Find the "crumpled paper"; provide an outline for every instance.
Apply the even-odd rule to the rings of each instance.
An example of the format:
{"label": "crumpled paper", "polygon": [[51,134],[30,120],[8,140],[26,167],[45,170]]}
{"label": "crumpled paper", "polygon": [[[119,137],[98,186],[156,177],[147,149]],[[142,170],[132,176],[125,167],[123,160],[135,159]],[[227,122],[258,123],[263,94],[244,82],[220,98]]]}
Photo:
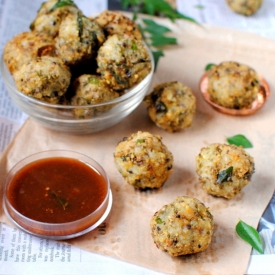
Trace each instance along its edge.
{"label": "crumpled paper", "polygon": [[[162,272],[172,274],[245,274],[252,248],[235,234],[235,227],[240,219],[256,227],[261,216],[274,191],[275,183],[274,165],[275,159],[275,132],[274,121],[275,113],[273,92],[275,84],[275,41],[238,31],[211,26],[194,24],[184,21],[178,21],[174,24],[165,19],[155,19],[172,29],[174,37],[178,38],[178,45],[166,47],[164,51],[165,57],[161,59],[150,88],[157,84],[168,81],[179,81],[192,88],[197,100],[197,111],[191,127],[176,133],[169,133],[159,128],[149,120],[144,102],[123,121],[109,129],[98,133],[80,136],[56,132],[46,129],[30,118],[25,124],[2,156],[1,163],[0,191],[3,192],[4,177],[9,169],[23,158],[36,152],[53,149],[73,150],[91,156],[104,167],[110,179],[113,198],[112,210],[105,222],[98,228],[87,234],[66,242],[87,250],[103,254]],[[207,63],[219,63],[223,61],[237,61],[253,67],[270,84],[271,96],[262,109],[250,116],[240,117],[221,114],[210,107],[203,99],[200,93],[198,84]],[[164,205],[171,202],[179,195],[195,197],[204,203],[210,210],[214,217],[215,229],[211,245],[201,253],[173,258],[156,247],[151,237],[149,223],[152,215]],[[253,148],[246,150],[254,157],[256,170],[251,181],[235,199],[228,200],[207,195],[202,189],[195,171],[195,158],[202,147],[215,142],[226,143],[226,137],[243,133],[253,144]],[[160,190],[140,191],[127,184],[114,166],[113,155],[116,144],[123,138],[139,130],[162,136],[164,143],[174,155],[174,173]],[[11,224],[2,211],[0,221]]]}

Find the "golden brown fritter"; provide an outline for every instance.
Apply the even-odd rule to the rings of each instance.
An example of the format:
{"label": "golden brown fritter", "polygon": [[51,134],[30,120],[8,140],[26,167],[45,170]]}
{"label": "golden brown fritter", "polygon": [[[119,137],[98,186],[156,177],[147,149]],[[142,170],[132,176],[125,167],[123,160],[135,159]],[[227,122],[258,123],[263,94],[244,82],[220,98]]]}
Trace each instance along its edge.
{"label": "golden brown fritter", "polygon": [[155,244],[160,249],[174,257],[183,255],[196,253],[205,250],[210,244],[214,229],[213,222],[213,216],[205,205],[197,199],[185,196],[182,196],[175,199],[172,203],[165,205],[153,215],[150,222],[151,234]]}
{"label": "golden brown fritter", "polygon": [[60,25],[63,20],[67,15],[72,14],[76,14],[80,11],[73,1],[69,0],[62,1],[58,0],[50,0],[43,2],[34,20],[30,25],[30,29],[38,32],[42,32],[47,34],[55,38],[58,34]]}
{"label": "golden brown fritter", "polygon": [[70,83],[71,78],[71,74],[69,69],[63,62],[60,58],[56,57],[46,56],[41,56],[43,57],[38,57],[26,63],[17,70],[14,74],[14,79],[18,90],[27,95],[34,98],[51,103],[58,103],[60,99],[66,92]]}
{"label": "golden brown fritter", "polygon": [[233,145],[221,144],[215,143],[203,148],[202,148],[199,154],[196,158],[196,171],[202,184],[203,189],[209,194],[226,198],[231,199],[241,192],[241,191],[249,182],[254,172],[254,160],[243,148]]}
{"label": "golden brown fritter", "polygon": [[154,188],[158,188],[162,187],[169,177],[172,171],[173,161],[173,155],[162,142],[162,138],[157,135],[153,135],[147,132],[138,131],[127,138],[125,138],[117,144],[114,154],[114,160],[117,168],[127,182],[138,189]]}
{"label": "golden brown fritter", "polygon": [[208,90],[211,100],[215,103],[221,106],[232,109],[240,109],[249,107],[256,98],[260,90],[260,82],[257,73],[253,69],[246,65],[235,62],[223,62],[218,65],[215,65],[210,68],[208,72]]}
{"label": "golden brown fritter", "polygon": [[173,132],[178,131],[187,127],[191,126],[196,109],[196,99],[193,93],[190,88],[177,81],[172,82],[168,82],[160,84],[155,86],[153,90],[150,94],[146,96],[144,100],[147,105],[148,114],[152,121],[159,127],[169,132]]}
{"label": "golden brown fritter", "polygon": [[99,49],[97,57],[98,68],[99,67],[98,71],[106,81],[113,89],[117,90],[121,90],[130,88],[142,81],[151,71],[152,67],[150,57],[147,49],[142,41],[137,39],[132,36],[121,34],[116,34],[109,36],[102,46]]}
{"label": "golden brown fritter", "polygon": [[60,25],[58,35],[55,40],[56,51],[59,57],[63,60],[66,65],[70,66],[85,62],[93,57],[95,57],[99,46],[105,41],[105,36],[103,31],[101,27],[96,22],[91,20],[79,13],[76,14],[70,14],[64,19]]}
{"label": "golden brown fritter", "polygon": [[105,11],[104,11],[100,14],[95,19],[98,23],[104,30],[106,34],[106,35],[121,34],[128,34],[132,35],[136,38],[138,39],[142,39],[142,36],[136,23],[128,17],[117,11],[113,11],[107,10]]}
{"label": "golden brown fritter", "polygon": [[3,57],[9,71],[12,74],[25,63],[36,57],[46,55],[55,55],[55,51],[54,40],[49,36],[47,34],[34,32],[23,32],[18,34],[8,41],[5,46],[4,51]]}
{"label": "golden brown fritter", "polygon": [[262,4],[263,0],[226,0],[227,3],[231,10],[244,15],[249,16],[253,14],[260,9],[260,8]]}
{"label": "golden brown fritter", "polygon": [[[119,94],[111,89],[100,76],[84,74],[77,78],[73,83],[74,95],[71,99],[71,105],[79,105],[77,106],[91,105],[106,102],[119,97]],[[87,118],[96,115],[100,112],[105,112],[111,108],[111,106],[101,106],[93,109],[89,108],[75,109],[74,114],[79,118]]]}

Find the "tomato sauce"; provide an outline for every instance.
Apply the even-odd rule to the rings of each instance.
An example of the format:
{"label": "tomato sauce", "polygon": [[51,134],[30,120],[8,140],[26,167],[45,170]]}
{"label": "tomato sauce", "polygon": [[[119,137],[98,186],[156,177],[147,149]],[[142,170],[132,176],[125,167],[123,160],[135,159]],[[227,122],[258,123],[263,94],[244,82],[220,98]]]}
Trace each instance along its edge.
{"label": "tomato sauce", "polygon": [[23,215],[34,220],[49,223],[62,223],[74,221],[82,218],[90,214],[100,206],[107,194],[107,185],[103,176],[91,167],[84,163],[78,160],[64,157],[55,157],[35,161],[27,165],[17,172],[10,183],[7,195],[9,200],[14,208]]}

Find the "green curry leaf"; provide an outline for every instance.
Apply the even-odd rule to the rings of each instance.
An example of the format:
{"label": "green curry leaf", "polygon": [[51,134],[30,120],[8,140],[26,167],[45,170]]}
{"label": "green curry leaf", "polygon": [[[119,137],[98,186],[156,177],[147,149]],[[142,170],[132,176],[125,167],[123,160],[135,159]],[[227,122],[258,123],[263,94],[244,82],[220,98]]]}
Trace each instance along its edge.
{"label": "green curry leaf", "polygon": [[155,220],[157,224],[162,224],[163,222],[161,218],[159,217],[158,216]]}
{"label": "green curry leaf", "polygon": [[216,64],[212,63],[208,63],[205,67],[205,69],[203,70],[207,71],[213,66]]}
{"label": "green curry leaf", "polygon": [[75,3],[71,0],[58,0],[49,11],[50,12],[52,12],[57,9],[65,6],[72,6],[76,7]]}
{"label": "green curry leaf", "polygon": [[233,166],[231,166],[227,168],[218,172],[216,183],[218,184],[228,181],[232,175],[233,170]]}
{"label": "green curry leaf", "polygon": [[152,51],[153,56],[155,65],[155,71],[158,64],[160,57],[164,56],[164,55],[163,51],[159,50],[160,51]]}
{"label": "green curry leaf", "polygon": [[78,34],[81,42],[82,42],[83,26],[83,20],[82,15],[79,11],[77,14],[77,18]]}
{"label": "green curry leaf", "polygon": [[51,190],[50,191],[50,192],[54,197],[58,203],[62,206],[63,210],[66,210],[66,208],[68,205],[69,204],[68,201],[67,201],[58,195],[57,195],[55,191]]}
{"label": "green curry leaf", "polygon": [[264,254],[263,246],[262,241],[259,234],[256,229],[244,222],[240,220],[236,226],[236,232],[240,238],[241,238],[248,243],[256,250],[261,254]]}
{"label": "green curry leaf", "polygon": [[230,144],[233,144],[238,146],[242,146],[244,148],[252,148],[253,146],[251,142],[243,135],[241,134],[237,134],[239,135],[232,136],[227,138],[227,142]]}
{"label": "green curry leaf", "polygon": [[[182,19],[197,23],[194,19],[183,14],[179,12],[167,2],[164,0],[120,0],[121,5],[123,9],[127,9],[133,12],[133,20],[137,21],[139,12],[140,13],[148,14],[153,16],[168,17],[173,23],[177,19]],[[160,59],[164,54],[161,48],[166,45],[177,44],[177,39],[172,37],[168,37],[164,35],[168,32],[171,32],[171,30],[165,26],[161,25],[150,19],[143,19],[142,21],[143,25],[138,24],[140,30],[143,38],[146,43],[151,51],[153,55],[155,66],[155,71]]]}
{"label": "green curry leaf", "polygon": [[147,26],[143,29],[146,31],[152,34],[161,34],[172,31],[167,27],[162,25],[161,25],[150,19],[144,19],[141,21]]}
{"label": "green curry leaf", "polygon": [[177,39],[172,37],[166,37],[162,35],[155,34],[150,37],[152,44],[150,45],[157,47],[164,46],[170,44],[177,44]]}

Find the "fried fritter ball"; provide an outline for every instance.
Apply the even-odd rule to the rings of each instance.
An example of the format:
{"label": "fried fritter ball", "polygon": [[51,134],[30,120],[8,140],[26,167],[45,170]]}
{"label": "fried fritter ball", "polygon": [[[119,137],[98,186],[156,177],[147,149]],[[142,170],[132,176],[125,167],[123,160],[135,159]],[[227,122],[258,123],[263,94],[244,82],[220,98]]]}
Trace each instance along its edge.
{"label": "fried fritter ball", "polygon": [[[86,74],[77,78],[73,83],[73,87],[75,94],[71,99],[71,105],[77,105],[79,106],[95,104],[105,102],[119,97],[119,94],[111,89],[104,81],[100,76],[94,75],[90,75]],[[94,115],[99,112],[104,112],[111,108],[111,106],[104,106],[91,109],[75,109],[74,111],[75,115],[79,118],[85,118],[90,117]]]}
{"label": "fried fritter ball", "polygon": [[55,55],[54,39],[46,34],[34,32],[23,32],[18,34],[8,41],[4,49],[3,57],[9,71],[12,74],[25,63],[36,57],[46,55]]}
{"label": "fried fritter ball", "polygon": [[134,36],[138,39],[142,39],[142,36],[136,23],[128,17],[119,12],[115,11],[106,10],[100,14],[95,19],[98,23],[104,30],[106,34],[106,35],[121,34],[130,34]]}
{"label": "fried fritter ball", "polygon": [[27,95],[34,98],[51,103],[58,103],[59,99],[65,94],[68,88],[70,83],[71,75],[69,68],[65,65],[61,59],[57,57],[45,56],[41,56],[43,57],[38,57],[26,63],[17,70],[14,74],[14,79],[18,90]]}
{"label": "fried fritter ball", "polygon": [[205,250],[210,244],[214,229],[213,222],[213,216],[205,205],[197,199],[185,196],[180,196],[171,203],[163,206],[160,210],[155,213],[150,222],[151,234],[157,247],[174,257],[177,256],[196,253]]}
{"label": "fried fritter ball", "polygon": [[240,109],[249,107],[256,98],[260,90],[260,83],[259,78],[257,74],[253,69],[246,65],[235,62],[223,62],[218,65],[215,65],[210,68],[208,72],[208,90],[211,100],[215,103],[221,106],[232,109]]}
{"label": "fried fritter ball", "polygon": [[146,96],[144,100],[147,105],[148,114],[152,121],[159,127],[169,132],[173,132],[178,131],[187,127],[191,126],[192,122],[196,109],[196,99],[193,93],[190,88],[186,86],[179,82],[175,81],[176,82],[168,82],[157,85],[150,94]]}
{"label": "fried fritter ball", "polygon": [[196,171],[202,184],[202,188],[209,194],[230,199],[234,197],[241,192],[241,191],[249,182],[254,172],[254,159],[242,148],[234,145],[230,145],[214,143],[204,148],[202,148],[199,154],[196,158]]}
{"label": "fried fritter ball", "polygon": [[114,154],[114,160],[117,168],[126,181],[137,189],[158,188],[162,187],[169,177],[172,171],[173,161],[173,155],[162,142],[162,138],[157,135],[153,135],[147,132],[137,131],[139,132],[133,134],[129,137],[125,138],[117,144]]}
{"label": "fried fritter ball", "polygon": [[130,35],[120,34],[116,34],[109,36],[102,46],[99,49],[97,57],[98,68],[99,67],[98,71],[112,88],[116,90],[121,90],[130,88],[137,84],[145,78],[151,71],[152,66],[149,54],[147,49],[141,40],[139,40]]}
{"label": "fried fritter ball", "polygon": [[73,1],[69,0],[64,1],[56,0],[49,0],[44,2],[43,2],[34,20],[30,25],[30,29],[38,32],[42,32],[47,34],[53,37],[53,38],[57,36],[61,22],[69,14],[76,14],[80,11]]}
{"label": "fried fritter ball", "polygon": [[262,4],[263,0],[226,0],[227,3],[231,10],[244,15],[249,16],[253,14],[260,9],[260,8]]}
{"label": "fried fritter ball", "polygon": [[93,57],[96,53],[99,46],[105,41],[105,37],[104,33],[102,29],[98,24],[98,23],[89,19],[80,13],[68,15],[60,24],[59,33],[55,40],[56,51],[59,57],[64,61],[66,65],[70,66],[85,62]]}

